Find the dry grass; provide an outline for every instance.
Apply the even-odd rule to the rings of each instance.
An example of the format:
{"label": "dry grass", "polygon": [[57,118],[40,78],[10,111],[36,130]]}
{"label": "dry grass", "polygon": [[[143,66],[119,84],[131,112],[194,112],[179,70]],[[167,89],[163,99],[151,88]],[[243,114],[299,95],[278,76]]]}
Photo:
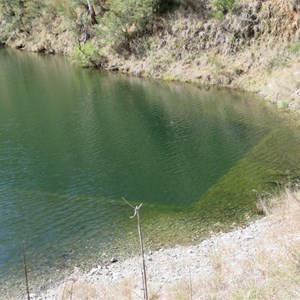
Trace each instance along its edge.
{"label": "dry grass", "polygon": [[[68,281],[56,296],[56,299],[67,300],[90,300],[94,299],[101,300],[114,300],[116,299],[129,300],[133,299],[135,286],[134,285],[134,280],[130,279],[125,279],[113,288],[98,283],[94,283],[86,282],[81,279],[77,281]],[[52,299],[51,297],[48,298]]]}
{"label": "dry grass", "polygon": [[[246,256],[240,245],[228,244],[217,249],[211,254],[211,260],[213,271],[209,277],[194,278],[196,293],[195,290],[193,299],[300,299],[300,193],[287,191],[278,199],[276,204],[270,211],[265,220],[269,225],[268,229],[258,238],[254,238],[250,245],[254,250]],[[162,299],[189,299],[189,294],[184,279],[181,284],[172,290],[169,290]],[[176,293],[179,289],[181,293]],[[187,295],[182,298],[181,295]],[[238,252],[241,252],[239,257]]]}

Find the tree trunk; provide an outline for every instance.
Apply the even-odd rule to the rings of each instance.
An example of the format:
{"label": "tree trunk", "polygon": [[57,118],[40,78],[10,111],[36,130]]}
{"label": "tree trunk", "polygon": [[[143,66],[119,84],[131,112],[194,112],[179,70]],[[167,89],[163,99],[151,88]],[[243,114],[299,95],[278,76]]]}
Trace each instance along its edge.
{"label": "tree trunk", "polygon": [[91,19],[91,21],[92,25],[97,24],[98,24],[97,20],[96,19],[96,14],[94,8],[91,4],[89,0],[87,0],[88,15],[90,15]]}

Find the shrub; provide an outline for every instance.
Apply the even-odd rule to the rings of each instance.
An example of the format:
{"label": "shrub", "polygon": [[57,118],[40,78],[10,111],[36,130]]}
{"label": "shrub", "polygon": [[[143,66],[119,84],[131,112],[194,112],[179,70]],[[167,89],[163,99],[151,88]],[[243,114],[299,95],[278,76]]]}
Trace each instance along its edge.
{"label": "shrub", "polygon": [[103,18],[103,24],[104,26],[102,34],[103,43],[105,44],[109,43],[116,52],[120,52],[125,50],[130,52],[130,41],[134,38],[141,35],[146,31],[145,26],[153,19],[159,4],[158,0],[112,0],[110,4],[109,10]]}
{"label": "shrub", "polygon": [[80,43],[76,46],[74,48],[71,54],[71,56],[72,62],[82,67],[86,67],[86,68],[90,67],[94,67],[98,66],[101,62],[102,58],[103,58],[95,46],[93,46],[91,42],[87,41],[86,43]]}
{"label": "shrub", "polygon": [[50,7],[51,0],[46,0],[42,1],[36,0],[0,0],[0,14],[3,21],[1,25],[0,35],[1,35],[0,39],[7,39],[15,33],[25,31],[29,33],[32,27],[32,21],[35,19],[41,19],[42,15],[46,8]]}
{"label": "shrub", "polygon": [[4,27],[6,28],[2,28],[2,31],[7,33],[8,35],[13,31],[19,29],[22,23],[22,19],[24,12],[24,2],[20,1],[12,0],[11,1],[5,0],[0,0],[0,11],[2,16],[5,20],[6,21]]}
{"label": "shrub", "polygon": [[236,5],[236,0],[213,0],[213,16],[219,19],[223,18],[225,14],[226,14],[234,9]]}

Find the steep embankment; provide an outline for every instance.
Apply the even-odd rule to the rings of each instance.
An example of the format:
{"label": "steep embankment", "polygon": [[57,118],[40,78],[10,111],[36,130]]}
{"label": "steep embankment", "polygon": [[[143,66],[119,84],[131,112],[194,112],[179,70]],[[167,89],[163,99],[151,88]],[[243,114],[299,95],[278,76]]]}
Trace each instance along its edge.
{"label": "steep embankment", "polygon": [[[116,47],[116,43],[106,38],[103,19],[108,12],[103,11],[103,6],[95,7],[98,22],[93,22],[87,26],[81,21],[86,13],[86,7],[77,7],[74,11],[75,17],[68,19],[62,14],[48,8],[40,11],[38,18],[27,19],[25,29],[14,29],[4,35],[4,25],[8,22],[2,16],[0,33],[7,46],[31,51],[67,54],[81,60],[82,65],[93,65],[101,68],[140,76],[185,81],[207,86],[214,85],[243,89],[259,93],[281,108],[288,108],[300,112],[300,84],[299,79],[300,71],[300,14],[294,4],[298,1],[280,0],[253,1],[247,0],[240,0],[232,10],[217,18],[214,12],[213,1],[201,1],[201,5],[194,7],[177,7],[168,13],[157,15],[145,23],[142,31],[136,25],[138,21],[128,21],[120,32],[126,31],[125,40]],[[79,44],[80,39],[88,42]],[[188,3],[193,1],[182,1]]]}

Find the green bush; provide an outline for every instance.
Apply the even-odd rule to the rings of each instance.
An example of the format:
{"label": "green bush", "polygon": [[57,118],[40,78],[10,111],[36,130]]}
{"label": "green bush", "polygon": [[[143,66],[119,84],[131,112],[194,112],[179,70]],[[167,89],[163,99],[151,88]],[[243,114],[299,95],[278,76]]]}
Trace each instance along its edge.
{"label": "green bush", "polygon": [[213,16],[219,19],[223,18],[225,14],[226,14],[234,9],[236,5],[236,0],[213,0]]}
{"label": "green bush", "polygon": [[101,63],[102,57],[96,47],[94,47],[90,41],[85,42],[87,43],[80,43],[76,46],[74,48],[72,52],[71,53],[71,58],[73,63],[82,67],[87,67],[85,68],[91,67],[95,67],[99,65]]}

